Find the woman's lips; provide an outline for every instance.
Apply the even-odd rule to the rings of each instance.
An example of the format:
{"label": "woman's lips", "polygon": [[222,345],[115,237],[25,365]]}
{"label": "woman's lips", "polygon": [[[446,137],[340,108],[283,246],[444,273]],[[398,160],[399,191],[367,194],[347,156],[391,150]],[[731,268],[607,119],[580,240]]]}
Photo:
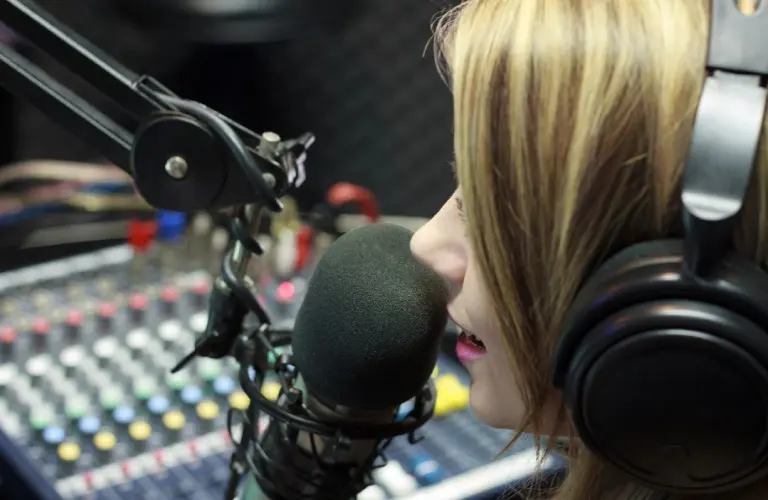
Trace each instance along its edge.
{"label": "woman's lips", "polygon": [[464,364],[475,361],[483,357],[486,353],[486,349],[482,341],[475,335],[469,331],[462,325],[448,312],[448,315],[453,323],[455,323],[460,330],[456,346],[456,355],[458,360]]}
{"label": "woman's lips", "polygon": [[456,346],[456,355],[459,361],[463,363],[473,362],[485,356],[486,352],[485,346],[471,334],[462,331],[458,338]]}
{"label": "woman's lips", "polygon": [[453,323],[458,327],[460,334],[463,333],[470,337],[470,340],[472,340],[476,343],[479,343],[483,348],[484,345],[481,339],[473,333],[467,328],[454,319],[449,310],[448,312],[448,316]]}

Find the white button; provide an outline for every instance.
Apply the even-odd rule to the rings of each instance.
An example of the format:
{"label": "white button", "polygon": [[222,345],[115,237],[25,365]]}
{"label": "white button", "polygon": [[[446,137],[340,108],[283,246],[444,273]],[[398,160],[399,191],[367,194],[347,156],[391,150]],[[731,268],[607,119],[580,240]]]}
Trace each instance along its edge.
{"label": "white button", "polygon": [[158,335],[163,341],[170,342],[176,342],[180,337],[182,333],[182,327],[179,321],[173,320],[169,320],[161,323],[158,328]]}
{"label": "white button", "polygon": [[74,368],[81,366],[86,356],[85,349],[79,346],[73,346],[65,349],[59,354],[59,363],[65,368]]}
{"label": "white button", "polygon": [[96,356],[101,359],[109,359],[113,357],[116,353],[118,349],[118,344],[116,340],[112,338],[104,338],[97,340],[93,347],[94,352]]}
{"label": "white button", "polygon": [[194,314],[190,319],[189,324],[191,329],[197,333],[201,333],[204,332],[207,325],[208,320],[208,316],[206,312],[200,312]]}
{"label": "white button", "polygon": [[46,355],[39,355],[28,360],[25,365],[25,370],[31,377],[36,378],[40,377],[47,374],[52,364],[51,359]]}
{"label": "white button", "polygon": [[373,471],[373,475],[377,483],[383,487],[392,497],[404,496],[418,489],[418,481],[405,470],[399,462],[393,461],[389,461],[386,465]]}
{"label": "white button", "polygon": [[386,500],[387,496],[383,489],[376,485],[371,485],[359,493],[356,498],[358,500]]}
{"label": "white button", "polygon": [[357,494],[357,500],[387,500],[387,494],[378,486],[373,484]]}
{"label": "white button", "polygon": [[140,329],[135,329],[129,332],[126,337],[126,344],[131,350],[138,351],[143,350],[147,347],[150,340],[150,334],[148,330],[144,328],[138,328]]}
{"label": "white button", "polygon": [[0,387],[5,387],[11,384],[14,380],[17,375],[16,365],[9,364],[5,365],[0,365]]}

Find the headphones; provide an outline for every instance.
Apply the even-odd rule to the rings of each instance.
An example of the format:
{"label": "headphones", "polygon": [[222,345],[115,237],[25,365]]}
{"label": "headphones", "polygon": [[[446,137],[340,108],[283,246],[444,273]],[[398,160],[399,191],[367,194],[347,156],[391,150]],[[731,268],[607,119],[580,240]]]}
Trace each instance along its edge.
{"label": "headphones", "polygon": [[575,299],[556,350],[554,386],[562,390],[579,438],[589,450],[636,481],[656,490],[674,493],[715,493],[738,488],[768,474],[768,274],[756,264],[729,251],[729,243],[751,181],[767,100],[763,84],[768,72],[768,2],[762,2],[755,14],[744,16],[733,0],[712,0],[707,77],[697,112],[683,179],[682,200],[685,234],[682,240],[649,241],[628,247],[609,259],[590,277]]}

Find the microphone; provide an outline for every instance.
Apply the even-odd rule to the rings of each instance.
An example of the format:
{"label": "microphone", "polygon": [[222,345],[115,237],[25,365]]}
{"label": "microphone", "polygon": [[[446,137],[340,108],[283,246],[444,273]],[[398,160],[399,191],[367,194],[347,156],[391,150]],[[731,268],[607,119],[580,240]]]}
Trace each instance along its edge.
{"label": "microphone", "polygon": [[[385,464],[384,450],[394,436],[406,434],[416,443],[414,432],[432,416],[436,394],[430,376],[437,360],[441,338],[447,323],[448,286],[441,277],[412,257],[409,247],[410,230],[391,224],[374,224],[349,231],[330,246],[316,266],[293,327],[291,360],[274,369],[288,375],[282,380],[283,390],[275,404],[265,399],[248,376],[248,365],[258,372],[259,357],[254,348],[241,361],[241,383],[251,399],[239,451],[250,472],[238,496],[239,500],[351,500],[372,482],[371,473],[375,464]],[[265,411],[271,418],[263,434],[258,436],[257,412]],[[399,407],[413,399],[414,405],[407,415],[398,414]]]}

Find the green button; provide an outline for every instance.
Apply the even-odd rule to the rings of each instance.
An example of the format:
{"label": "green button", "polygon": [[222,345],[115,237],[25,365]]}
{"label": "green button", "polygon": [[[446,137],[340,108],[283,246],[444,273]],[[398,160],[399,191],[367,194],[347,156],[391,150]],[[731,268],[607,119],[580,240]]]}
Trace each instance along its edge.
{"label": "green button", "polygon": [[139,379],[135,381],[133,386],[134,396],[140,400],[145,401],[149,399],[153,395],[157,392],[157,384],[153,378],[145,377]]}
{"label": "green button", "polygon": [[77,420],[81,418],[87,414],[88,410],[88,402],[81,398],[75,398],[65,403],[65,413],[67,417],[71,420]]}
{"label": "green button", "polygon": [[199,367],[199,373],[202,379],[207,382],[211,382],[216,379],[220,375],[221,371],[221,362],[216,360],[210,359],[201,359]]}
{"label": "green button", "polygon": [[105,410],[111,411],[115,409],[122,401],[122,392],[117,388],[108,388],[101,391],[99,398],[99,402],[101,407]]}
{"label": "green button", "polygon": [[167,386],[175,391],[181,390],[185,386],[186,386],[189,380],[189,375],[185,372],[179,372],[174,374],[169,374],[166,379]]}
{"label": "green button", "polygon": [[54,418],[54,414],[50,408],[44,407],[46,408],[39,408],[33,409],[30,415],[29,422],[31,427],[35,430],[41,430],[49,426],[53,422]]}

